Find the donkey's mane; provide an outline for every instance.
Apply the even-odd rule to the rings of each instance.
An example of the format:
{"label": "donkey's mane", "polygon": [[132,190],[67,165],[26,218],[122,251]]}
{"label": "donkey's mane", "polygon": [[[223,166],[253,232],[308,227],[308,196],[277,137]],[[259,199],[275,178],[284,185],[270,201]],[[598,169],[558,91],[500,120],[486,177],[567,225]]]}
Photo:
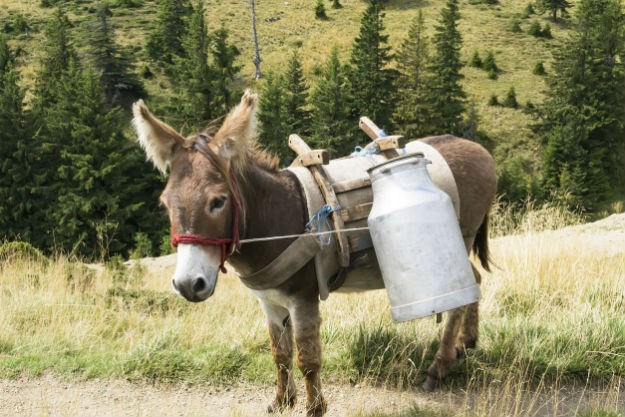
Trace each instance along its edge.
{"label": "donkey's mane", "polygon": [[[233,160],[232,167],[233,171],[239,176],[245,178],[247,172],[253,163],[262,169],[271,172],[278,173],[280,166],[280,160],[278,156],[262,148],[256,139],[244,141],[239,141],[240,146],[242,147],[239,158]],[[207,128],[198,134],[187,137],[187,143],[191,143],[196,136],[203,136],[210,141],[214,136],[218,126],[209,125]]]}

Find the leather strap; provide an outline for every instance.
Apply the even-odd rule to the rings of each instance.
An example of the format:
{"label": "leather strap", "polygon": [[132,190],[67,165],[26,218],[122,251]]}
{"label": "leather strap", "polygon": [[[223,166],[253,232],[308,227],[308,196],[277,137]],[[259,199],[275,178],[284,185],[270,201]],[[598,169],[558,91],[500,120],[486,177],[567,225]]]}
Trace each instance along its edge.
{"label": "leather strap", "polygon": [[313,259],[316,254],[321,251],[321,247],[317,240],[310,234],[304,234],[291,243],[282,253],[271,262],[260,270],[250,275],[244,276],[239,276],[244,285],[253,290],[263,290],[275,288],[282,284]]}

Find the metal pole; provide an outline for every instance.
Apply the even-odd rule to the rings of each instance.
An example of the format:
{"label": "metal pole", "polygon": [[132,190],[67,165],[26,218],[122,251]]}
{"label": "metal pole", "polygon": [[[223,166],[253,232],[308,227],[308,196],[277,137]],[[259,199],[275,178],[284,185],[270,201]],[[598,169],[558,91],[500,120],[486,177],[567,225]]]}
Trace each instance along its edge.
{"label": "metal pole", "polygon": [[261,59],[260,52],[258,44],[258,40],[256,28],[255,2],[255,0],[251,0],[252,18],[252,25],[254,45],[254,56],[253,61],[255,65],[255,72],[254,79],[261,79],[262,75],[260,68]]}

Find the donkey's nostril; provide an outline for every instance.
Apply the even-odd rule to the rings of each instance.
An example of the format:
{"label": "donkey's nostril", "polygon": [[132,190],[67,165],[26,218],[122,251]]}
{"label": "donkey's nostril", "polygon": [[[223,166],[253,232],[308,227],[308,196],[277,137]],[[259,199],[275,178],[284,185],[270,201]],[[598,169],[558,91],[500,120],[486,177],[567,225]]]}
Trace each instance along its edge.
{"label": "donkey's nostril", "polygon": [[202,277],[197,277],[193,285],[193,290],[196,294],[202,292],[207,286],[205,279]]}

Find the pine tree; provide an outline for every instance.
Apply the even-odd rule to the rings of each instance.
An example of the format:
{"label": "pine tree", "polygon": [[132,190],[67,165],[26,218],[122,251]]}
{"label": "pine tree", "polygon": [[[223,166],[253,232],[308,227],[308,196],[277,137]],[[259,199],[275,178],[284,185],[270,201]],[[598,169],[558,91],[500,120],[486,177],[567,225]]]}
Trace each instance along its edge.
{"label": "pine tree", "polygon": [[235,64],[235,60],[241,54],[236,46],[228,44],[228,30],[223,26],[213,33],[212,51],[215,82],[214,83],[215,94],[214,111],[216,115],[225,115],[236,102],[236,98],[233,92],[232,87],[236,77],[241,68],[241,66]]}
{"label": "pine tree", "polygon": [[327,16],[324,3],[323,0],[317,0],[315,6],[315,17],[318,19],[323,20],[327,20]]}
{"label": "pine tree", "polygon": [[36,100],[35,105],[47,106],[55,100],[56,83],[60,78],[61,74],[74,62],[78,59],[77,54],[71,41],[69,31],[71,24],[67,16],[61,9],[57,9],[52,15],[46,24],[44,32],[45,38],[42,48],[45,54],[41,62],[41,69],[36,80],[35,91]]}
{"label": "pine tree", "polygon": [[0,35],[0,181],[0,239],[28,239],[30,235],[29,219],[31,203],[30,192],[30,169],[29,152],[27,144],[28,129],[27,114],[24,107],[24,92],[19,85],[19,75],[17,70],[13,52],[9,48],[7,39],[4,35]]}
{"label": "pine tree", "polygon": [[349,88],[344,70],[341,65],[338,54],[338,49],[336,45],[331,51],[330,56],[324,68],[322,76],[315,86],[310,98],[310,102],[312,109],[312,135],[314,147],[326,149],[330,152],[332,157],[338,157],[345,156],[351,153],[357,144],[352,132],[349,119]]}
{"label": "pine tree", "polygon": [[539,75],[541,76],[546,74],[546,72],[543,61],[537,61],[532,71],[533,74],[535,75]]}
{"label": "pine tree", "polygon": [[114,30],[109,21],[110,10],[105,3],[96,10],[95,20],[88,22],[86,34],[91,63],[95,69],[101,73],[101,82],[105,91],[109,105],[123,104],[127,106],[145,94],[144,87],[134,73],[134,66],[129,53],[115,43]]}
{"label": "pine tree", "polygon": [[499,68],[496,63],[496,62],[493,50],[489,50],[483,62],[482,68],[489,74],[489,78],[493,79],[497,78],[499,72]]}
{"label": "pine tree", "polygon": [[185,21],[190,12],[190,8],[188,0],[158,0],[158,10],[155,27],[149,35],[146,47],[148,55],[154,61],[170,64],[174,63],[174,56],[184,54],[184,50],[182,40],[185,34],[187,25]]}
{"label": "pine tree", "polygon": [[557,13],[566,14],[568,8],[572,7],[572,5],[569,1],[565,0],[537,0],[537,6],[540,13],[544,13],[545,11],[549,11],[552,15],[553,22],[556,23],[557,21]]}
{"label": "pine tree", "polygon": [[303,70],[298,52],[294,50],[287,64],[287,68],[283,78],[283,93],[285,126],[289,130],[288,134],[295,133],[304,137],[310,135],[310,112],[307,108],[308,92],[308,87],[304,75]]}
{"label": "pine tree", "polygon": [[394,81],[396,77],[396,72],[388,68],[390,57],[390,47],[384,45],[388,42],[388,35],[383,34],[383,21],[384,15],[381,0],[370,0],[370,4],[362,16],[360,31],[353,45],[350,63],[349,79],[351,87],[351,95],[353,99],[352,108],[352,115],[355,125],[357,119],[361,116],[367,116],[383,129],[390,127],[390,118],[394,110],[394,104],[392,98],[394,94]]}
{"label": "pine tree", "polygon": [[56,171],[56,164],[60,157],[63,145],[68,138],[57,138],[50,135],[47,120],[50,109],[59,101],[61,79],[70,68],[78,65],[78,57],[71,40],[69,30],[72,24],[62,10],[58,9],[50,17],[45,26],[43,44],[45,53],[41,60],[40,69],[36,76],[34,95],[32,102],[32,123],[33,139],[30,152],[32,181],[30,187],[32,193],[31,198],[31,215],[29,219],[31,230],[31,243],[39,248],[50,250],[54,247],[54,236],[49,232],[54,227],[53,220],[48,216],[51,202],[55,201],[61,190]]}
{"label": "pine tree", "polygon": [[432,117],[431,108],[432,104],[429,92],[429,86],[432,76],[427,67],[430,59],[428,51],[428,40],[426,35],[423,15],[420,9],[418,15],[410,26],[407,38],[402,42],[397,55],[397,63],[400,74],[397,81],[397,101],[395,111],[393,115],[393,121],[399,133],[410,138],[417,138],[434,132],[431,128]]}
{"label": "pine tree", "polygon": [[259,141],[264,148],[278,156],[283,165],[288,164],[293,158],[293,154],[288,145],[288,137],[293,131],[285,124],[285,92],[283,88],[284,83],[281,77],[268,72],[265,78],[265,83],[260,96],[258,117],[259,127]]}
{"label": "pine tree", "polygon": [[622,87],[625,82],[625,72],[619,61],[625,52],[622,41],[624,33],[623,26],[625,19],[619,0],[581,0],[578,5],[575,31],[556,54],[553,69],[548,79],[548,91],[547,98],[540,112],[542,119],[540,130],[547,143],[544,156],[544,184],[550,190],[557,190],[568,195],[572,204],[580,204],[591,209],[609,193],[611,188],[621,187],[625,179],[622,163],[625,155],[625,105],[625,93]]}
{"label": "pine tree", "polygon": [[507,93],[505,98],[503,104],[505,107],[516,108],[514,109],[518,108],[518,104],[514,87],[510,87],[510,88]]}
{"label": "pine tree", "polygon": [[528,34],[537,37],[541,37],[542,35],[542,29],[540,23],[537,21],[533,21],[529,29],[528,30]]}
{"label": "pine tree", "polygon": [[483,62],[477,50],[476,50],[472,56],[471,60],[469,62],[469,66],[471,67],[478,68],[482,68],[483,66]]}
{"label": "pine tree", "polygon": [[339,9],[343,7],[339,0],[332,0],[332,8],[335,9]]}
{"label": "pine tree", "polygon": [[211,40],[207,31],[203,1],[198,1],[190,19],[188,28],[182,40],[182,46],[184,53],[174,57],[176,80],[180,93],[175,97],[174,113],[179,118],[178,123],[182,126],[187,126],[192,130],[200,130],[217,115],[214,108],[215,94],[214,87],[215,71],[209,66],[209,50]]}
{"label": "pine tree", "polygon": [[432,111],[435,116],[431,128],[439,133],[446,133],[461,134],[462,115],[465,109],[465,99],[466,95],[460,83],[463,76],[460,72],[463,66],[460,56],[460,51],[462,39],[458,29],[458,21],[460,17],[458,9],[458,0],[448,0],[441,13],[441,17],[437,26],[433,40],[435,48],[435,52],[432,58],[430,68],[433,73],[431,93]]}
{"label": "pine tree", "polygon": [[494,141],[483,131],[480,128],[481,119],[476,104],[474,100],[469,100],[466,113],[462,126],[462,136],[463,138],[472,140],[481,144],[487,149],[491,151],[494,149],[495,145]]}
{"label": "pine tree", "polygon": [[138,167],[146,168],[138,158],[137,147],[123,135],[123,114],[119,108],[107,109],[106,96],[97,73],[92,69],[84,70],[75,63],[63,73],[59,82],[58,100],[49,108],[46,119],[46,133],[49,141],[60,144],[59,159],[54,163],[56,196],[48,201],[47,224],[49,234],[54,237],[55,248],[89,259],[104,258],[113,253],[128,253],[136,231],[131,225],[139,221],[131,217],[150,217],[149,213],[139,213],[145,202],[140,199],[146,198],[146,183],[136,183],[136,172]]}

